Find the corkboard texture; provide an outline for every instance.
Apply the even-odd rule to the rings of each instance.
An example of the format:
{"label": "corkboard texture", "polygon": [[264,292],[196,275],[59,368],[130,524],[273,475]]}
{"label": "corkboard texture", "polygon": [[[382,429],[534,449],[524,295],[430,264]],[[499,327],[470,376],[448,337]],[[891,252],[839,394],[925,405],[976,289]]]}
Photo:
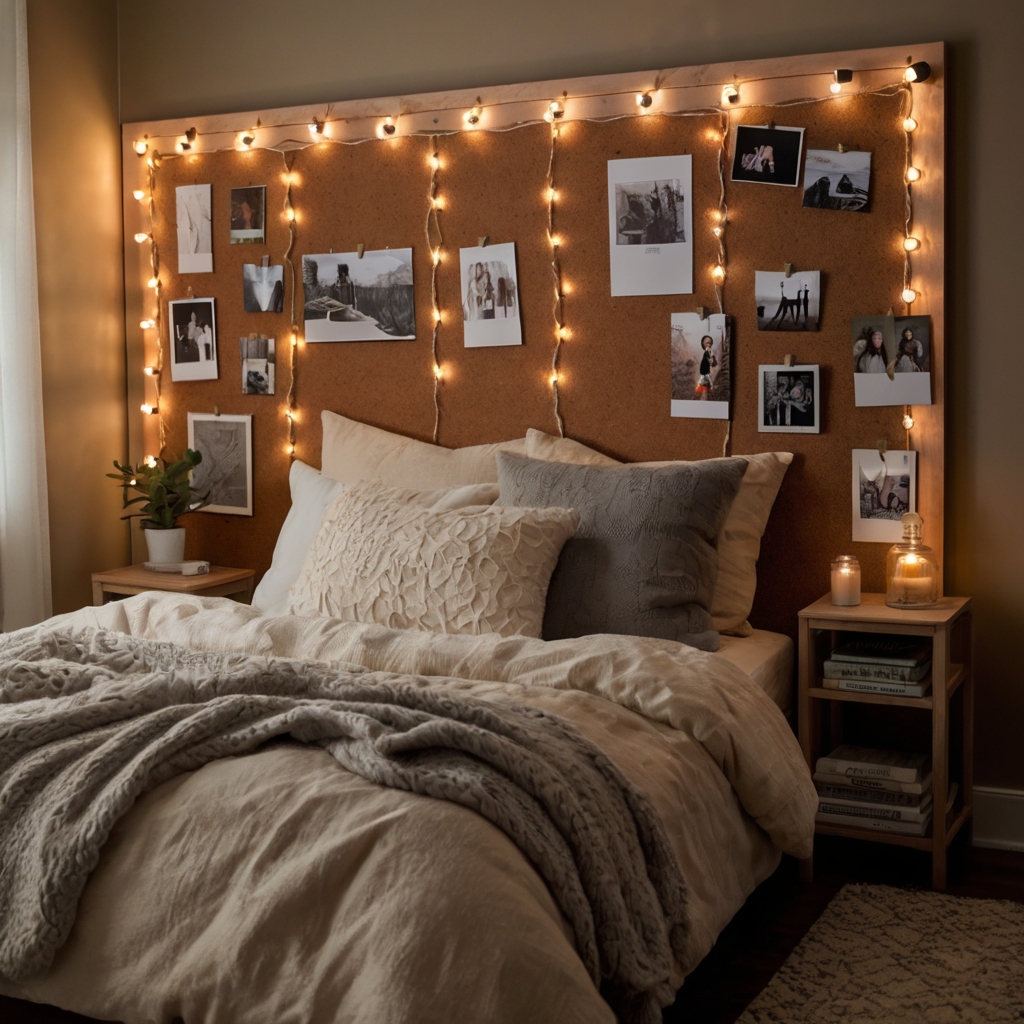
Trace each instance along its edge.
{"label": "corkboard texture", "polygon": [[[241,265],[267,255],[279,265],[288,246],[283,155],[274,151],[223,152],[165,160],[156,175],[156,236],[162,256],[166,298],[216,297],[219,380],[173,384],[165,373],[162,404],[172,453],[185,448],[187,411],[253,414],[255,515],[251,518],[202,513],[189,517],[189,556],[265,571],[289,503],[286,404],[291,306],[302,329],[301,254],[412,246],[417,324],[416,340],[303,345],[296,348],[297,458],[320,466],[320,411],[326,409],[423,440],[431,440],[434,418],[431,346],[430,255],[425,236],[432,141],[424,136],[351,145],[322,144],[293,153],[298,237],[292,256],[297,294],[286,266],[283,314],[243,312]],[[897,96],[860,95],[834,101],[735,112],[734,123],[803,126],[806,148],[850,147],[872,152],[871,195],[866,213],[802,208],[803,188],[725,182],[729,214],[724,311],[734,318],[732,455],[784,449],[795,455],[763,541],[753,624],[793,635],[797,611],[827,588],[829,560],[841,552],[860,556],[866,590],[882,590],[885,545],[851,543],[851,448],[873,447],[879,438],[903,448],[902,408],[858,408],[854,406],[850,317],[883,314],[898,303],[903,274],[904,144]],[[718,308],[710,271],[718,257],[712,215],[719,203],[717,113],[683,116],[654,115],[562,124],[555,151],[556,231],[560,236],[568,339],[562,351],[561,407],[567,435],[624,460],[693,459],[722,455],[726,422],[670,418],[670,313]],[[439,443],[453,447],[521,437],[529,426],[557,434],[549,378],[555,336],[545,183],[552,135],[547,123],[500,132],[464,132],[439,138],[438,188],[444,257],[438,271],[441,383]],[[607,160],[674,154],[693,156],[694,294],[611,298],[607,209]],[[462,334],[458,250],[485,235],[493,242],[516,242],[524,344],[520,347],[465,349]],[[785,355],[821,367],[821,434],[769,434],[757,432],[758,364],[782,363]],[[755,270],[781,271],[785,263],[823,274],[819,332],[758,332],[753,291]],[[214,273],[177,275],[175,186],[212,183]],[[277,395],[242,395],[238,339],[254,331],[277,338]],[[267,245],[231,245],[229,235],[229,189],[250,184],[267,186]]]}

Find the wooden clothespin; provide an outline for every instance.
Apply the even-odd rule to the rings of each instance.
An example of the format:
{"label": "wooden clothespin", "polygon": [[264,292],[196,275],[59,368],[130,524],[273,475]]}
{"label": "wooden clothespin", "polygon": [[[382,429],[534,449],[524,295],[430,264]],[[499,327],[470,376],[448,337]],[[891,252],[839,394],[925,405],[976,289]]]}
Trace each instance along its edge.
{"label": "wooden clothespin", "polygon": [[792,367],[795,363],[795,356],[792,354],[785,354],[783,362],[784,366],[788,367]]}
{"label": "wooden clothespin", "polygon": [[219,406],[215,405],[214,408],[214,413],[215,417],[219,417],[221,414],[219,408]]}
{"label": "wooden clothespin", "polygon": [[490,240],[489,236],[484,235],[478,237],[478,247],[484,247],[488,245]]}
{"label": "wooden clothespin", "polygon": [[194,294],[192,285],[190,284],[187,288],[187,299],[194,299]]}
{"label": "wooden clothespin", "polygon": [[357,246],[357,250],[358,258],[361,259],[364,257],[365,247],[363,243],[359,243]]}
{"label": "wooden clothespin", "polygon": [[884,457],[888,449],[888,443],[887,439],[879,439],[876,443],[877,449],[884,462]]}
{"label": "wooden clothespin", "polygon": [[261,258],[261,267],[265,268],[269,267],[269,259],[270,259],[269,255],[263,255]]}
{"label": "wooden clothespin", "polygon": [[839,154],[843,154],[846,152],[846,148],[842,142],[837,145],[837,150]]}
{"label": "wooden clothespin", "polygon": [[704,320],[707,319],[706,312],[706,307],[702,306],[696,308],[696,312],[700,320]]}
{"label": "wooden clothespin", "polygon": [[789,278],[791,277],[793,270],[793,264],[788,262],[784,264],[784,272],[786,277]]}

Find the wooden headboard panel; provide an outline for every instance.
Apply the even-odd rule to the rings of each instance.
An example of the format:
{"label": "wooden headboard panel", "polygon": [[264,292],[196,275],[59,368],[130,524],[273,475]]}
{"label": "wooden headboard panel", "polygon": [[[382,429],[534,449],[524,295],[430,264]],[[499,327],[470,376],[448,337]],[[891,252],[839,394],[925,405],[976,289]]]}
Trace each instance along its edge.
{"label": "wooden headboard panel", "polygon": [[[838,553],[855,552],[863,564],[865,590],[882,589],[885,545],[850,542],[851,448],[906,445],[902,407],[856,408],[853,395],[850,318],[903,308],[904,146],[903,91],[875,91],[899,81],[907,56],[931,62],[933,79],[915,88],[915,162],[928,168],[914,195],[914,231],[925,243],[912,268],[921,295],[912,312],[933,316],[933,407],[916,409],[911,444],[919,450],[919,502],[930,544],[941,548],[943,435],[943,49],[936,45],[662,72],[655,111],[640,117],[633,93],[652,87],[654,74],[516,87],[483,96],[488,128],[538,115],[538,99],[569,94],[555,149],[556,210],[569,337],[562,350],[560,392],[566,434],[626,460],[704,458],[723,454],[726,422],[670,418],[669,315],[702,307],[718,310],[711,270],[718,258],[711,213],[719,208],[718,143],[721,83],[739,81],[742,101],[726,115],[730,125],[775,123],[806,127],[805,147],[872,151],[871,206],[858,214],[801,208],[802,189],[725,182],[728,220],[724,311],[734,318],[731,454],[787,449],[795,455],[763,542],[753,624],[793,634],[796,610],[828,589],[828,561]],[[379,123],[358,115],[413,109],[394,139],[310,146],[291,152],[297,222],[295,311],[301,329],[301,254],[413,246],[417,340],[299,345],[295,353],[296,457],[320,465],[320,410],[326,409],[428,441],[435,419],[431,346],[430,255],[425,234],[433,132],[437,132],[444,258],[438,270],[440,387],[439,443],[452,447],[518,437],[530,426],[557,433],[549,376],[555,340],[545,187],[552,129],[542,120],[508,130],[460,130],[462,113],[477,97],[448,95],[341,105],[350,142]],[[190,516],[188,557],[266,570],[288,502],[285,404],[292,294],[287,268],[284,314],[244,313],[240,265],[266,254],[279,265],[288,246],[283,154],[273,149],[217,149],[259,116],[261,145],[308,136],[304,123],[325,112],[308,109],[125,127],[126,234],[148,230],[145,207],[129,197],[147,171],[130,144],[148,133],[153,154],[193,124],[199,129],[198,153],[162,160],[155,174],[153,234],[160,250],[161,299],[216,296],[219,380],[175,384],[164,374],[160,407],[171,452],[185,448],[188,411],[253,414],[255,516]],[[607,159],[684,153],[693,156],[694,294],[611,298],[607,216]],[[524,341],[522,347],[465,349],[462,340],[458,250],[485,235],[495,242],[516,241]],[[821,434],[762,434],[757,431],[757,367],[792,353],[799,363],[820,363],[823,404]],[[784,268],[822,271],[821,329],[810,333],[758,333],[753,292],[754,271]],[[213,185],[214,274],[177,274],[174,187],[199,182]],[[238,339],[256,330],[278,339],[277,396],[242,395]],[[267,245],[230,245],[228,231],[230,187],[267,185]],[[149,278],[148,246],[127,242],[127,282]],[[132,458],[156,451],[155,423],[133,423]],[[848,96],[832,97],[827,87],[834,67],[861,69]],[[129,301],[129,323],[151,313],[153,294],[139,287]],[[154,360],[155,341],[128,330],[138,367]],[[141,374],[132,376],[140,401],[145,401]],[[788,107],[756,105],[808,99]]]}

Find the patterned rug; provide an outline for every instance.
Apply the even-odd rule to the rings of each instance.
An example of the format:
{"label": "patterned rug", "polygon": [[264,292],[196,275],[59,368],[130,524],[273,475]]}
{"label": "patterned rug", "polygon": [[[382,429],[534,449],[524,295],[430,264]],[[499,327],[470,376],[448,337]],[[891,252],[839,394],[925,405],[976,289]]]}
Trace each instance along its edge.
{"label": "patterned rug", "polygon": [[832,901],[764,991],[750,1005],[736,1024],[959,1024],[999,1024],[1024,1021],[1024,904],[1008,901],[961,898],[930,892],[860,884],[845,886]]}

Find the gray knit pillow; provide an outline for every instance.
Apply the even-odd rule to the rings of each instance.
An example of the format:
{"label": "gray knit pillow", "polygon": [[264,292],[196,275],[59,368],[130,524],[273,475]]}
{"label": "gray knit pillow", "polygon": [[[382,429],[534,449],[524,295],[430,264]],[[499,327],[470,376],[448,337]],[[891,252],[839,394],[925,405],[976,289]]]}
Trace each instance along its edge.
{"label": "gray knit pillow", "polygon": [[499,505],[574,508],[581,514],[575,536],[564,545],[548,589],[543,636],[549,640],[599,633],[613,633],[664,638],[712,651],[719,649],[719,634],[713,630],[710,609],[717,572],[716,537],[739,490],[747,462],[739,458],[658,467],[622,466],[609,467],[554,463],[498,452]]}

